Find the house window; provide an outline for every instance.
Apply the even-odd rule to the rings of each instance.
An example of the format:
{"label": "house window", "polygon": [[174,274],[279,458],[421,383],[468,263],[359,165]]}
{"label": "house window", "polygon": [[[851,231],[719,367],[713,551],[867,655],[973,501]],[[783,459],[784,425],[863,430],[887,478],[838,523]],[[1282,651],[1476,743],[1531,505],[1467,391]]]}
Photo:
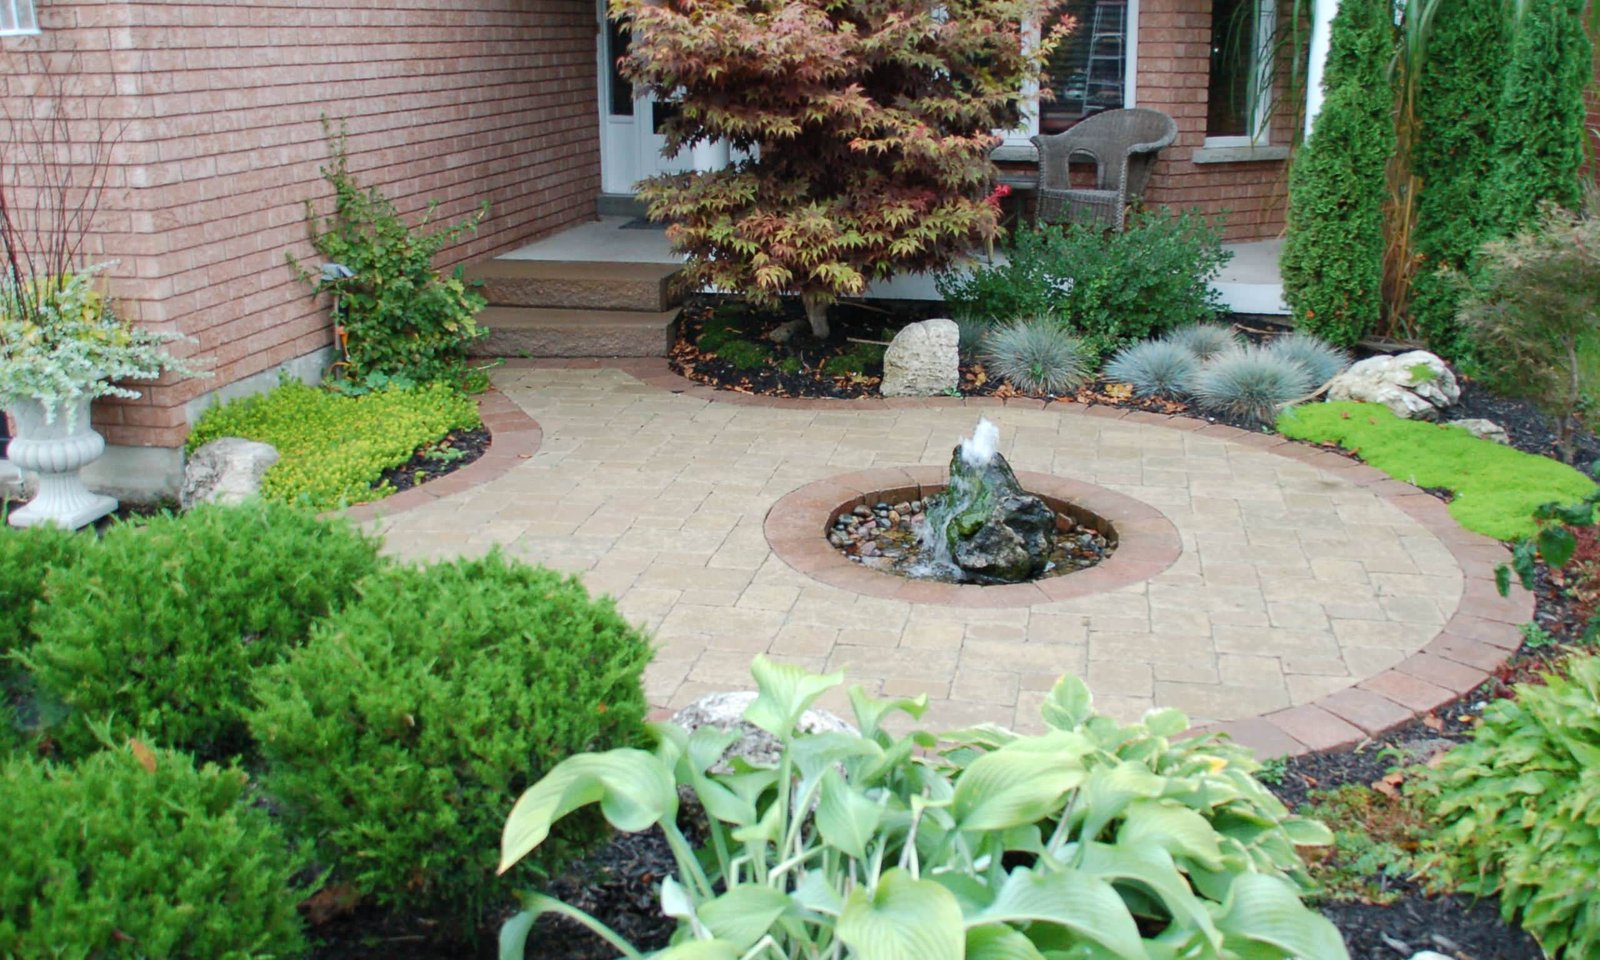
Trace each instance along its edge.
{"label": "house window", "polygon": [[1210,63],[1207,108],[1207,144],[1215,146],[1257,144],[1264,140],[1271,88],[1272,62],[1271,50],[1274,15],[1272,0],[1213,0]]}
{"label": "house window", "polygon": [[31,34],[39,31],[35,14],[33,0],[0,0],[0,35]]}
{"label": "house window", "polygon": [[1060,43],[1050,57],[1046,70],[1053,97],[1041,100],[1037,132],[1054,133],[1067,129],[1091,114],[1124,106],[1128,103],[1127,89],[1128,63],[1131,46],[1129,8],[1128,0],[1070,0],[1055,9],[1074,17],[1077,28]]}

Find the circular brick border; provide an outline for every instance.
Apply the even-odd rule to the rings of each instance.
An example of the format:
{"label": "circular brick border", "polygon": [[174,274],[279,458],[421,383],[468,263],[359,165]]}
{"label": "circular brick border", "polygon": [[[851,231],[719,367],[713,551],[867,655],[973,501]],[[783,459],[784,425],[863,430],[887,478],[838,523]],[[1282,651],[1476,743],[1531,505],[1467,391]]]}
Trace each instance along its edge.
{"label": "circular brick border", "polygon": [[537,422],[501,392],[490,388],[477,398],[478,410],[484,426],[490,433],[490,447],[473,463],[446,475],[381,499],[357,505],[338,512],[358,523],[396,514],[478,486],[500,477],[535,454],[542,444],[542,429]]}
{"label": "circular brick border", "polygon": [[713,402],[803,410],[928,409],[1017,407],[1074,416],[1104,418],[1197,433],[1301,462],[1364,488],[1404,512],[1435,537],[1451,552],[1464,575],[1464,589],[1458,607],[1439,634],[1427,645],[1395,667],[1310,703],[1254,718],[1195,729],[1192,733],[1224,732],[1264,757],[1291,756],[1342,748],[1373,738],[1471,693],[1522,646],[1520,625],[1533,619],[1535,596],[1514,584],[1508,597],[1499,596],[1493,570],[1510,559],[1509,551],[1497,540],[1460,528],[1441,500],[1347,456],[1271,434],[1256,433],[1192,418],[1063,401],[996,397],[851,399],[776,398],[719,390],[687,379],[671,370],[666,359],[585,359],[509,361],[507,367],[528,369],[617,369],[663,391]]}
{"label": "circular brick border", "polygon": [[1028,492],[1078,507],[1112,524],[1118,547],[1108,559],[1089,569],[1025,583],[986,586],[914,580],[855,564],[826,541],[826,533],[836,516],[866,502],[922,499],[948,484],[948,469],[934,466],[866,469],[806,485],[782,497],[767,513],[763,530],[774,553],[792,568],[819,582],[855,593],[916,603],[982,608],[1019,607],[1064,600],[1112,590],[1150,578],[1171,566],[1183,551],[1175,526],[1153,506],[1102,487],[1049,474],[1017,471],[1017,478]]}

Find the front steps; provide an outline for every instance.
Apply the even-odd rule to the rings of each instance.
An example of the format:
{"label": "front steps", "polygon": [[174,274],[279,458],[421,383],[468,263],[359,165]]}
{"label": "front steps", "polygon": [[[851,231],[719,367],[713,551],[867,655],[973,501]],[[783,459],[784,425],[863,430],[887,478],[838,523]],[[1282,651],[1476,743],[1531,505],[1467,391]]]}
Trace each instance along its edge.
{"label": "front steps", "polygon": [[489,330],[489,336],[472,345],[472,355],[490,357],[658,357],[667,355],[674,340],[678,307],[686,294],[679,281],[681,263],[592,262],[496,259],[469,265],[466,277],[482,281],[482,291],[491,305],[478,316],[479,324]]}

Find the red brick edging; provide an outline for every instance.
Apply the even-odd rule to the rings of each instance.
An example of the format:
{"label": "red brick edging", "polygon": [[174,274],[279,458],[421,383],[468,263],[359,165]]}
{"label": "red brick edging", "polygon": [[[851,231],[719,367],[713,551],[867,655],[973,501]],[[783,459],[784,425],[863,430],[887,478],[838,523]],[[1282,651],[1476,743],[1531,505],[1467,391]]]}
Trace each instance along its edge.
{"label": "red brick edging", "polygon": [[[1191,432],[1251,447],[1309,465],[1360,486],[1404,512],[1446,545],[1464,574],[1464,591],[1455,613],[1432,642],[1390,670],[1307,704],[1244,720],[1227,722],[1193,732],[1224,732],[1264,757],[1295,755],[1344,747],[1372,738],[1472,692],[1522,645],[1520,625],[1533,619],[1534,596],[1514,585],[1510,597],[1500,597],[1493,572],[1510,554],[1497,540],[1461,529],[1442,501],[1371,467],[1335,453],[1272,435],[1252,432],[1191,418],[1058,401],[986,397],[873,398],[844,400],[769,397],[725,391],[689,380],[672,371],[664,359],[507,360],[506,367],[526,369],[617,369],[661,390],[709,401],[784,409],[827,410],[1015,407],[1056,412],[1062,415],[1100,417]],[[1093,569],[1059,579],[1066,582],[1095,573]]]}
{"label": "red brick edging", "polygon": [[533,456],[542,444],[542,428],[529,415],[498,390],[489,389],[477,398],[478,408],[484,427],[490,432],[490,446],[476,461],[447,475],[378,500],[357,505],[342,511],[343,515],[359,522],[392,515],[483,484],[499,477]]}
{"label": "red brick edging", "polygon": [[1017,476],[1025,490],[1039,496],[1076,505],[1113,525],[1119,545],[1109,558],[1089,569],[1026,583],[986,586],[911,580],[853,563],[824,539],[836,514],[872,499],[893,501],[921,499],[947,484],[948,468],[921,465],[872,469],[841,475],[803,486],[780,499],[767,513],[764,525],[765,536],[776,555],[794,569],[822,583],[861,594],[915,602],[981,608],[1014,607],[1065,600],[1111,590],[1147,579],[1170,567],[1183,552],[1177,528],[1158,510],[1140,501],[1096,485],[1047,474],[1018,471]]}

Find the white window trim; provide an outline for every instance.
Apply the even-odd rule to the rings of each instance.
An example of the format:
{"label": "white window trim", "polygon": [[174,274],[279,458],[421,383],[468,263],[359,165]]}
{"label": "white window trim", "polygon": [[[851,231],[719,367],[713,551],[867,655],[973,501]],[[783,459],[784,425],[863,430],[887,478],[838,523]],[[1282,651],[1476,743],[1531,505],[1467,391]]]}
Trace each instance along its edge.
{"label": "white window trim", "polygon": [[0,36],[17,36],[34,35],[40,32],[33,0],[0,0]]}
{"label": "white window trim", "polygon": [[1251,64],[1257,89],[1261,91],[1255,98],[1255,108],[1250,119],[1253,132],[1247,135],[1209,136],[1205,138],[1203,149],[1217,149],[1241,147],[1261,147],[1270,145],[1269,131],[1272,105],[1274,70],[1275,64],[1272,37],[1276,24],[1276,5],[1274,0],[1256,0],[1256,13],[1255,36],[1258,44]]}
{"label": "white window trim", "polygon": [[[1037,159],[1030,139],[1039,133],[1039,104],[1037,83],[1030,83],[1023,90],[1022,125],[1013,129],[995,131],[1003,137],[1003,142],[995,152],[996,159]],[[1125,44],[1124,108],[1131,108],[1137,105],[1138,29],[1139,19],[1139,0],[1126,0]],[[1037,42],[1038,30],[1037,25],[1031,25],[1031,39]]]}

